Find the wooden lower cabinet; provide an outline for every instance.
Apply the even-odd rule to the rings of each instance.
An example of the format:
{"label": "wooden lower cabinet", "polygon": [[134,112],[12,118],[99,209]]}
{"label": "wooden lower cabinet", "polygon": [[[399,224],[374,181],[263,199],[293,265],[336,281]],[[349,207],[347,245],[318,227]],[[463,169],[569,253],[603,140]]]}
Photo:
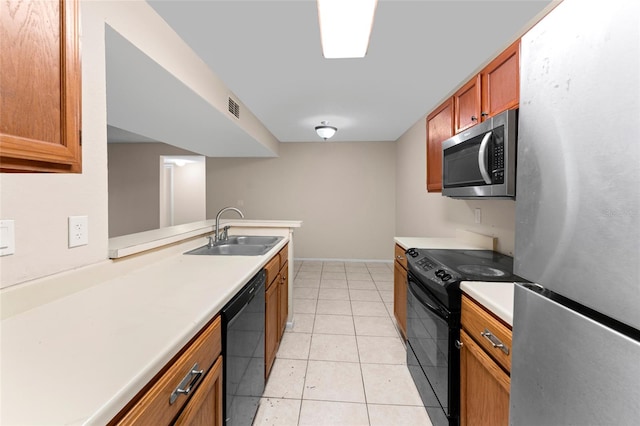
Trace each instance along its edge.
{"label": "wooden lower cabinet", "polygon": [[288,288],[289,284],[288,263],[288,245],[287,245],[267,263],[267,279],[265,299],[265,378],[268,378],[272,366],[285,328],[288,315]]}
{"label": "wooden lower cabinet", "polygon": [[512,331],[509,326],[464,293],[462,297],[460,342],[462,343],[460,350],[460,384],[461,389],[460,398],[461,426],[495,426],[508,425],[509,414],[511,351]]}
{"label": "wooden lower cabinet", "polygon": [[462,344],[460,357],[461,395],[461,426],[491,426],[508,425],[509,415],[510,376],[503,371],[498,364],[485,353],[463,329],[460,335]]}
{"label": "wooden lower cabinet", "polygon": [[407,318],[407,275],[405,250],[397,244],[395,247],[394,274],[394,315],[399,329],[403,338],[406,340]]}
{"label": "wooden lower cabinet", "polygon": [[203,380],[197,391],[187,403],[182,412],[175,421],[175,426],[223,426],[223,390],[222,386],[223,368],[222,369],[223,361],[222,356],[220,356],[212,368]]}
{"label": "wooden lower cabinet", "polygon": [[280,271],[280,278],[278,290],[278,302],[279,300],[278,310],[279,332],[281,337],[285,330],[288,314],[288,269],[288,262],[285,262]]}
{"label": "wooden lower cabinet", "polygon": [[[148,386],[129,403],[109,424],[114,425],[171,425],[177,419],[183,424],[195,425],[204,424],[222,425],[222,373],[223,359],[221,355],[221,319],[218,315],[215,320],[203,329],[195,339],[191,342],[150,382]],[[182,392],[175,391],[182,388]]]}

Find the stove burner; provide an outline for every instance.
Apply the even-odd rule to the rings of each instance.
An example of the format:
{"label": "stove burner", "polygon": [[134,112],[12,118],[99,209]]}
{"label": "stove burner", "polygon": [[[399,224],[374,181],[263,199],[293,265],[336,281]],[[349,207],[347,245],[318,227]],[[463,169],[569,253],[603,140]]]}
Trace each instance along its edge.
{"label": "stove burner", "polygon": [[509,275],[509,273],[499,269],[487,266],[479,265],[460,265],[455,268],[463,273],[477,276],[494,277],[500,277],[504,276]]}

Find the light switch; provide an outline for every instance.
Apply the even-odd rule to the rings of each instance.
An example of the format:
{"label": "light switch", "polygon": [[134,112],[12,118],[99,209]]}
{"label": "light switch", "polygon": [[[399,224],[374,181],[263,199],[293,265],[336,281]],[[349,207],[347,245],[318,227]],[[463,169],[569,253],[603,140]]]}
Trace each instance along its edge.
{"label": "light switch", "polygon": [[15,253],[15,220],[0,220],[0,256],[10,255]]}

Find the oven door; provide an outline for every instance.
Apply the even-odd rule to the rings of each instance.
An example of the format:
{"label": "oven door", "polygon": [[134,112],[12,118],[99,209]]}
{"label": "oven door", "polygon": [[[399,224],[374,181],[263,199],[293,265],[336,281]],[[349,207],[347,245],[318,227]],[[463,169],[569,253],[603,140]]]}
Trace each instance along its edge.
{"label": "oven door", "polygon": [[[459,327],[449,311],[434,298],[410,273],[408,277],[407,336],[408,345],[407,352],[407,363],[434,426],[458,424],[459,404],[459,353],[455,348],[454,343],[459,337]],[[425,377],[428,382],[428,387],[424,385]]]}

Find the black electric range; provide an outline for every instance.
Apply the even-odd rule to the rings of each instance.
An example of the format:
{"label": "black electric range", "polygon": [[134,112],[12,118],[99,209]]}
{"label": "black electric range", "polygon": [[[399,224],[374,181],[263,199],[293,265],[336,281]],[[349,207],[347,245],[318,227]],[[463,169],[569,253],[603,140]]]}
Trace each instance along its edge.
{"label": "black electric range", "polygon": [[408,269],[420,283],[433,292],[440,302],[453,311],[460,310],[460,296],[459,285],[461,281],[514,282],[524,281],[519,277],[513,274],[513,258],[490,250],[417,249],[413,248],[406,251]]}
{"label": "black electric range", "polygon": [[520,282],[525,281],[513,273],[513,258],[490,250],[466,250],[416,249],[412,248],[406,251],[408,271],[407,286],[407,364],[416,385],[434,426],[459,426],[460,386],[460,354],[455,342],[459,339],[460,325],[461,292],[459,287],[461,281]]}

